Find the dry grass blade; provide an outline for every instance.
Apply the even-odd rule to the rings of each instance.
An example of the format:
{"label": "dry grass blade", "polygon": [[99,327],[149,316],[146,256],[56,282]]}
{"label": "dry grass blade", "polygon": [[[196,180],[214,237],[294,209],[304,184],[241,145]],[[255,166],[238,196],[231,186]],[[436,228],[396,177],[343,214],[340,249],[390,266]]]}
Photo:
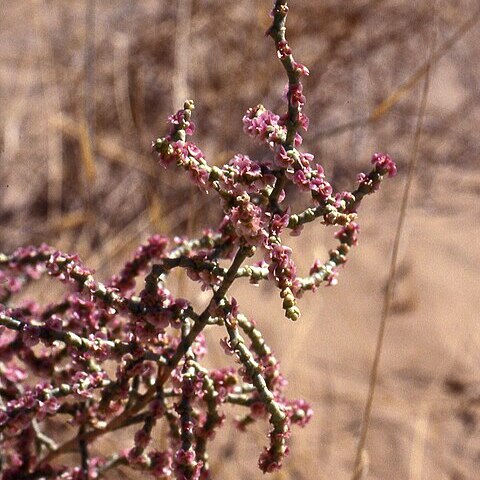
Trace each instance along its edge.
{"label": "dry grass blade", "polygon": [[449,52],[454,46],[480,19],[480,9],[477,9],[475,13],[457,29],[455,33],[436,50],[433,53],[428,61],[417,68],[414,73],[393,92],[378,105],[368,117],[351,121],[324,131],[319,133],[321,137],[329,137],[339,135],[354,128],[376,122],[391,110],[404,96],[410,92],[420,79],[421,80],[426,75],[430,68]]}
{"label": "dry grass blade", "polygon": [[85,75],[84,112],[88,127],[90,140],[94,140],[95,132],[95,46],[96,3],[96,0],[87,0],[85,7],[85,56],[84,61]]}
{"label": "dry grass blade", "polygon": [[[51,42],[49,38],[49,30],[46,17],[42,10],[44,7],[43,2],[36,2],[33,12],[33,21],[36,39],[36,47],[40,73],[39,78],[39,82],[42,87],[43,99],[43,107],[46,112],[59,112],[61,108],[60,93],[54,67],[54,61]],[[62,154],[63,156],[61,136],[50,128],[46,128],[45,135],[46,149],[48,153],[47,160],[48,177],[47,190],[48,199],[47,202],[48,211],[47,215],[50,219],[60,214],[62,199],[63,165]]]}
{"label": "dry grass blade", "polygon": [[96,178],[96,168],[94,156],[92,149],[92,139],[90,135],[90,130],[87,123],[84,122],[79,125],[79,139],[81,150],[81,158],[84,169],[85,177],[87,184],[93,183]]}
{"label": "dry grass blade", "polygon": [[364,467],[365,445],[370,422],[375,390],[378,376],[379,366],[385,335],[387,321],[389,316],[393,297],[396,278],[399,248],[405,222],[409,199],[417,162],[420,139],[423,127],[430,83],[430,72],[432,64],[435,58],[435,54],[431,55],[426,64],[425,79],[423,87],[409,164],[408,173],[403,193],[399,216],[392,251],[388,278],[384,298],[373,363],[370,374],[368,395],[363,417],[360,437],[357,448],[352,480],[360,480],[365,477]]}
{"label": "dry grass blade", "polygon": [[[96,145],[95,155],[113,163],[122,164],[130,169],[134,169],[155,179],[160,182],[167,188],[173,188],[171,184],[165,181],[159,173],[158,167],[152,162],[150,157],[141,154],[133,150],[123,147],[117,137],[114,137],[104,134],[100,137],[96,137],[94,144]],[[84,154],[85,140],[81,138],[85,133],[86,127],[81,125],[71,118],[66,115],[57,115],[49,118],[49,123],[55,128],[61,130],[63,134],[75,139],[81,146],[82,159],[86,167],[91,165],[93,173],[95,172],[94,155],[90,150],[88,155]]]}
{"label": "dry grass blade", "polygon": [[174,77],[172,98],[174,103],[173,108],[174,110],[181,106],[187,97],[189,97],[188,86],[188,68],[189,62],[191,13],[192,5],[191,0],[177,0],[177,13],[175,39],[175,73]]}
{"label": "dry grass blade", "polygon": [[136,128],[131,105],[129,93],[130,89],[128,73],[130,46],[128,35],[117,31],[114,36],[113,43],[114,95],[119,124],[124,139],[131,137],[131,132],[135,132]]}

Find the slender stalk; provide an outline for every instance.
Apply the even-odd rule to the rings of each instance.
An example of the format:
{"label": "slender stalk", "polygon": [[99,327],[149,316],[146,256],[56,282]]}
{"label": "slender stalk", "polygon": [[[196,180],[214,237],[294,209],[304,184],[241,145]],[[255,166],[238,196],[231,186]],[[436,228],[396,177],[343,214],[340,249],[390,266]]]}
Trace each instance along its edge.
{"label": "slender stalk", "polygon": [[[86,429],[84,421],[79,428],[78,443],[79,450],[81,459],[81,465],[83,480],[89,480],[89,457],[88,444],[85,439],[84,436]],[[82,408],[85,413],[85,405],[83,405]]]}
{"label": "slender stalk", "polygon": [[387,321],[389,317],[393,298],[397,272],[398,254],[406,216],[410,194],[418,158],[418,154],[419,144],[423,127],[430,83],[430,70],[433,59],[431,55],[429,62],[427,62],[427,67],[417,119],[417,121],[406,183],[404,188],[400,210],[392,251],[388,278],[384,297],[379,329],[377,334],[377,338],[373,363],[370,373],[368,394],[363,417],[361,431],[359,441],[357,447],[352,480],[360,480],[363,476],[363,461],[366,441],[371,418],[374,396],[378,377],[379,367],[385,336]]}

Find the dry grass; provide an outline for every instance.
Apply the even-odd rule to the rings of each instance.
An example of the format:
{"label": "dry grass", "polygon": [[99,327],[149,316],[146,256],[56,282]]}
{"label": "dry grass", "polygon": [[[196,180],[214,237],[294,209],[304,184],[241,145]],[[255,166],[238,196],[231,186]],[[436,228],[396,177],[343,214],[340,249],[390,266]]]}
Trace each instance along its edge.
{"label": "dry grass", "polygon": [[[218,216],[218,205],[191,188],[181,174],[160,170],[149,156],[150,141],[164,131],[164,120],[185,95],[196,99],[197,140],[213,163],[222,163],[239,150],[258,157],[265,153],[241,134],[241,117],[245,109],[260,102],[278,110],[284,77],[270,42],[262,37],[269,21],[270,0],[206,1],[21,0],[4,3],[0,23],[0,250],[9,251],[20,244],[49,242],[64,250],[75,251],[102,276],[107,276],[149,232],[176,233],[196,232]],[[305,86],[311,127],[304,146],[319,158],[338,189],[351,187],[356,172],[365,168],[372,151],[387,150],[401,163],[400,176],[363,207],[361,243],[335,289],[324,290],[302,301],[304,316],[295,326],[282,320],[281,309],[269,290],[259,288],[253,305],[251,292],[244,283],[234,292],[265,329],[291,381],[291,397],[305,396],[315,404],[316,418],[308,429],[294,434],[291,459],[276,479],[343,479],[351,476],[388,270],[390,252],[422,86],[434,2],[301,0],[292,3],[288,35],[299,59],[312,69]],[[398,261],[397,278],[363,461],[370,479],[423,479],[474,480],[480,470],[478,425],[480,341],[477,324],[480,309],[478,227],[480,183],[478,130],[480,97],[478,3],[474,0],[436,1],[438,39],[418,156],[420,163],[412,189]],[[216,439],[215,478],[262,478],[254,466],[265,432],[259,428],[244,442],[230,431]],[[298,262],[306,270],[314,255],[322,255],[331,243],[331,233],[311,226],[300,246]],[[178,287],[188,292],[189,285],[181,282]]]}

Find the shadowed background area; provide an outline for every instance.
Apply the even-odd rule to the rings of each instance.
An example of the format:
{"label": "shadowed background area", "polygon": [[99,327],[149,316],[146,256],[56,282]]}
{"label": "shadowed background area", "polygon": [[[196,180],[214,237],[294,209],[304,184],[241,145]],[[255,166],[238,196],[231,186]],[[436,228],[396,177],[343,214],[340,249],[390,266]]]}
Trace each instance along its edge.
{"label": "shadowed background area", "polygon": [[[477,479],[480,468],[479,407],[480,403],[479,254],[478,228],[480,183],[478,125],[480,120],[480,11],[476,0],[407,2],[398,0],[300,0],[292,2],[286,33],[297,59],[308,66],[312,74],[304,82],[310,126],[303,149],[316,155],[336,189],[352,189],[357,172],[368,170],[372,152],[387,151],[399,163],[399,175],[362,204],[360,245],[353,251],[336,287],[305,296],[300,303],[303,315],[295,325],[285,319],[276,293],[263,286],[254,291],[245,281],[233,289],[246,314],[253,314],[282,364],[292,398],[304,397],[313,403],[316,415],[306,430],[294,430],[290,456],[283,471],[273,479],[350,479],[361,422],[402,193],[412,149],[424,78],[430,61],[430,82],[415,174],[400,248],[395,295],[387,327],[364,462],[364,473],[368,479],[451,480]],[[64,251],[76,251],[101,281],[116,270],[150,233],[194,235],[217,221],[221,213],[215,195],[203,196],[179,171],[160,168],[150,153],[151,140],[165,134],[167,116],[181,107],[185,98],[195,99],[196,141],[212,164],[223,164],[239,151],[260,159],[268,153],[243,135],[241,117],[248,107],[261,103],[275,111],[283,111],[282,92],[287,81],[271,40],[263,36],[270,23],[271,0],[145,0],[137,3],[124,0],[19,0],[1,5],[0,32],[0,251],[11,252],[16,246],[46,242]],[[216,439],[211,450],[213,478],[263,478],[255,463],[269,427],[261,423],[242,437],[229,424]],[[304,273],[318,256],[323,259],[333,244],[333,230],[308,224],[301,239],[290,240],[299,266]],[[28,290],[43,301],[55,294],[46,283]],[[122,442],[120,433],[95,443],[94,452]],[[184,278],[177,281],[183,296],[200,295]],[[213,364],[223,363],[212,336]],[[138,478],[124,471],[122,478]]]}

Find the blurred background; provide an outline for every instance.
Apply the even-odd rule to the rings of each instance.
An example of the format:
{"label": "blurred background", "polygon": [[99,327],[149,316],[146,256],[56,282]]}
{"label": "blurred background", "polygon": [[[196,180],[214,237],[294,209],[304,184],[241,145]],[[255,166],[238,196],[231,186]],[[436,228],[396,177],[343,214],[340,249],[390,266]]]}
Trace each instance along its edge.
{"label": "blurred background", "polygon": [[[372,152],[388,151],[399,163],[399,175],[363,204],[360,212],[361,238],[335,288],[323,289],[301,300],[302,317],[295,325],[284,319],[276,293],[263,285],[252,294],[251,286],[240,281],[234,292],[247,315],[253,313],[289,378],[289,397],[303,397],[313,404],[316,416],[305,430],[294,430],[289,458],[283,471],[273,479],[349,479],[352,471],[403,188],[411,155],[425,76],[430,67],[430,82],[415,174],[401,242],[395,296],[388,321],[364,462],[366,479],[455,480],[480,479],[480,339],[479,228],[480,12],[477,0],[402,1],[398,0],[298,0],[291,3],[287,34],[297,60],[309,66],[312,75],[304,81],[310,128],[304,139],[305,150],[314,153],[337,189],[352,189],[357,172],[368,170]],[[97,279],[107,279],[149,234],[196,234],[219,219],[219,202],[190,186],[182,172],[160,168],[150,154],[151,140],[166,133],[166,116],[180,108],[185,98],[195,99],[196,141],[212,164],[223,164],[239,151],[260,158],[268,153],[243,135],[241,118],[246,108],[261,103],[275,111],[284,111],[281,96],[286,80],[271,40],[263,36],[270,23],[271,0],[148,0],[133,2],[126,0],[4,0],[0,12],[0,251],[11,252],[16,246],[46,242],[62,250],[79,252],[86,264],[97,271]],[[269,427],[261,423],[243,438],[230,427],[215,439],[211,453],[214,479],[263,478],[255,463]],[[303,272],[334,245],[333,230],[310,224],[299,239],[288,240],[297,250],[296,260]],[[98,451],[121,441],[121,435],[96,443]],[[178,282],[183,295],[198,295],[186,282]],[[46,283],[31,293],[43,298],[50,285]],[[138,478],[122,469],[122,478]]]}

